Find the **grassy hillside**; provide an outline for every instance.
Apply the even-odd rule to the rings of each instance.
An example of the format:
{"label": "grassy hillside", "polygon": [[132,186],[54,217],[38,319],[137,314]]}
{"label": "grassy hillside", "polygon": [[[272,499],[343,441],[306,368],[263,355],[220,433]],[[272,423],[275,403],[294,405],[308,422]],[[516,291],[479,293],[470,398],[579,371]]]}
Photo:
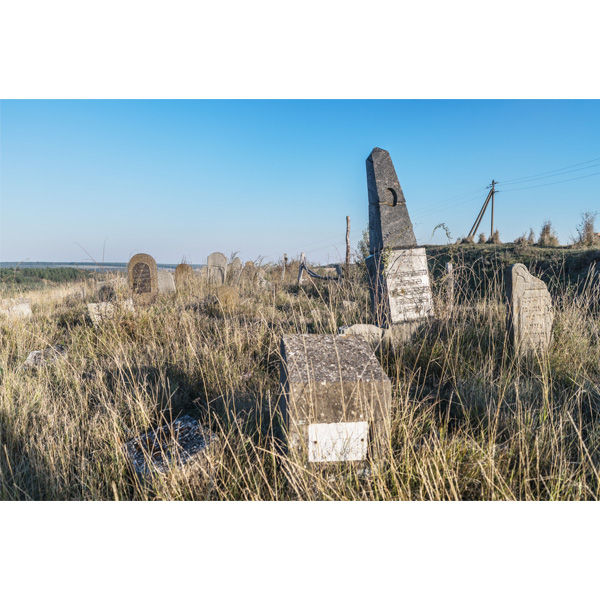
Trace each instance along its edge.
{"label": "grassy hillside", "polygon": [[[345,284],[310,281],[299,289],[293,267],[284,283],[278,270],[266,274],[275,288],[240,289],[240,300],[221,301],[198,280],[189,289],[94,328],[81,295],[71,294],[79,285],[69,284],[28,294],[34,315],[30,321],[0,321],[0,499],[325,499],[598,499],[600,495],[600,322],[597,309],[600,286],[597,281],[574,294],[570,278],[591,255],[531,252],[536,265],[568,257],[569,277],[561,276],[565,269],[544,272],[552,287],[556,310],[553,343],[547,356],[539,359],[516,359],[507,341],[499,266],[527,258],[505,247],[427,249],[433,263],[442,265],[449,255],[469,277],[477,272],[473,252],[488,278],[474,293],[463,291],[457,310],[449,311],[440,269],[434,266],[434,298],[438,319],[425,328],[411,343],[380,349],[377,356],[392,381],[392,434],[387,456],[373,466],[372,478],[361,478],[352,466],[340,467],[336,477],[291,461],[274,446],[267,427],[279,389],[279,339],[285,332],[336,333],[339,326],[370,321],[367,286],[358,269]],[[219,436],[221,443],[207,463],[193,470],[177,470],[142,481],[135,477],[124,453],[125,441],[169,422],[183,413],[197,418]],[[28,352],[55,344],[68,346],[66,358],[36,370],[21,369]]]}

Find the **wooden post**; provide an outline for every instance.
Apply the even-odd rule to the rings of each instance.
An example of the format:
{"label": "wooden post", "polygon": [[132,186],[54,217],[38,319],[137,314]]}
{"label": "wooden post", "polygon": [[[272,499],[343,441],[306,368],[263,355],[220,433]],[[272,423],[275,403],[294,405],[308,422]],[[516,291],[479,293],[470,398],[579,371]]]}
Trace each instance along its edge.
{"label": "wooden post", "polygon": [[346,219],[346,277],[350,276],[349,275],[350,257],[350,216],[347,216]]}
{"label": "wooden post", "polygon": [[284,253],[283,255],[282,266],[282,281],[284,281],[287,262],[287,254]]}
{"label": "wooden post", "polygon": [[454,306],[454,280],[453,265],[451,262],[447,262],[445,267],[446,273],[446,287],[447,301],[448,313],[452,313]]}
{"label": "wooden post", "polygon": [[302,276],[305,259],[305,253],[302,252],[300,258],[299,267],[298,280],[298,284],[301,285],[302,283]]}

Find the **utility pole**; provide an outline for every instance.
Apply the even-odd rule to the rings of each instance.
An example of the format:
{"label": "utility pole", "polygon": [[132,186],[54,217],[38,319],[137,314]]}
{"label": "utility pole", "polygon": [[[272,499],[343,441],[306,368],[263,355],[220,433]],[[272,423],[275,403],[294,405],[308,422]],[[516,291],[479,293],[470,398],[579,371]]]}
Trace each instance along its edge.
{"label": "utility pole", "polygon": [[492,180],[491,189],[491,230],[490,239],[492,239],[494,234],[494,210],[495,188],[495,184],[499,182]]}
{"label": "utility pole", "polygon": [[350,257],[350,216],[347,216],[346,219],[346,277],[350,276],[349,275]]}

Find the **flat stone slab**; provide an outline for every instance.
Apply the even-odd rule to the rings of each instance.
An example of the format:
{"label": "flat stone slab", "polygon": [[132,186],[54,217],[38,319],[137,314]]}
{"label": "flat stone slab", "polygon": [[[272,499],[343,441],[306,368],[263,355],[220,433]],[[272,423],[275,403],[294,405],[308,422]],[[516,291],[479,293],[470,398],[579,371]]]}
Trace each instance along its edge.
{"label": "flat stone slab", "polygon": [[0,301],[0,314],[11,319],[28,319],[33,315],[29,303],[21,299],[13,300],[8,299]]}
{"label": "flat stone slab", "polygon": [[520,263],[508,267],[506,274],[506,296],[508,305],[507,324],[507,329],[510,333],[512,342],[517,353],[523,354],[533,352],[546,352],[551,342],[554,314],[552,299],[545,283],[540,279],[530,274],[526,266]]}
{"label": "flat stone slab", "polygon": [[281,390],[279,404],[289,451],[307,462],[364,461],[368,450],[388,438],[391,401],[391,382],[381,367],[368,343],[360,337],[328,335],[295,334],[283,336],[281,344],[282,361],[280,374]]}
{"label": "flat stone slab", "polygon": [[131,299],[119,302],[111,302],[89,303],[87,304],[88,312],[94,326],[98,326],[101,322],[109,321],[120,315],[135,312],[133,300]]}
{"label": "flat stone slab", "polygon": [[158,471],[163,473],[172,468],[185,466],[194,461],[204,458],[209,447],[218,441],[218,437],[208,429],[200,425],[198,421],[186,415],[178,418],[173,423],[147,433],[126,443],[125,451],[132,463],[135,472],[140,475],[149,475]]}
{"label": "flat stone slab", "polygon": [[57,345],[44,349],[30,352],[22,367],[27,369],[36,368],[53,363],[54,363],[60,359],[65,358],[67,354],[67,347],[63,345]]}

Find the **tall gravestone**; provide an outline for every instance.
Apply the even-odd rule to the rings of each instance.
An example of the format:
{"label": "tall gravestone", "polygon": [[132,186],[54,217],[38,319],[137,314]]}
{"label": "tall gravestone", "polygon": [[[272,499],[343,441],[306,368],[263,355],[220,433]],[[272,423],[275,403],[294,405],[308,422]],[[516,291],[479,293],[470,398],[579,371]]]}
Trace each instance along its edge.
{"label": "tall gravestone", "polygon": [[227,267],[227,259],[223,253],[215,252],[207,257],[208,283],[211,285],[224,285],[226,281]]}
{"label": "tall gravestone", "polygon": [[371,301],[376,322],[380,325],[387,326],[402,323],[416,322],[433,316],[433,304],[425,249],[416,247],[416,241],[403,192],[400,185],[389,152],[375,147],[366,162],[369,205],[369,233],[370,255],[367,261],[371,282]]}
{"label": "tall gravestone", "polygon": [[235,285],[239,284],[240,279],[243,268],[242,262],[239,257],[235,257],[233,261],[228,265],[227,276],[228,281],[231,285]]}
{"label": "tall gravestone", "polygon": [[177,266],[175,270],[175,286],[178,291],[182,289],[189,284],[193,280],[194,276],[194,272],[192,266],[186,263],[182,263]]}
{"label": "tall gravestone", "polygon": [[536,353],[546,353],[552,338],[552,328],[554,317],[551,297],[546,285],[543,281],[530,274],[526,266],[520,263],[508,267],[506,274],[506,294],[508,307],[507,324],[507,329],[510,333],[512,342],[518,354]]}
{"label": "tall gravestone", "polygon": [[280,396],[278,404],[283,423],[283,431],[289,452],[303,462],[364,461],[370,454],[376,454],[389,444],[391,397],[391,383],[366,341],[356,337],[327,335],[295,334],[283,336],[281,344]]}
{"label": "tall gravestone", "polygon": [[158,293],[158,272],[156,263],[151,255],[140,253],[133,256],[129,262],[128,267],[128,280],[131,293],[134,298],[143,301],[149,301],[155,298]]}
{"label": "tall gravestone", "polygon": [[160,269],[158,272],[158,290],[160,294],[173,293],[176,291],[174,278],[172,273],[164,269]]}

